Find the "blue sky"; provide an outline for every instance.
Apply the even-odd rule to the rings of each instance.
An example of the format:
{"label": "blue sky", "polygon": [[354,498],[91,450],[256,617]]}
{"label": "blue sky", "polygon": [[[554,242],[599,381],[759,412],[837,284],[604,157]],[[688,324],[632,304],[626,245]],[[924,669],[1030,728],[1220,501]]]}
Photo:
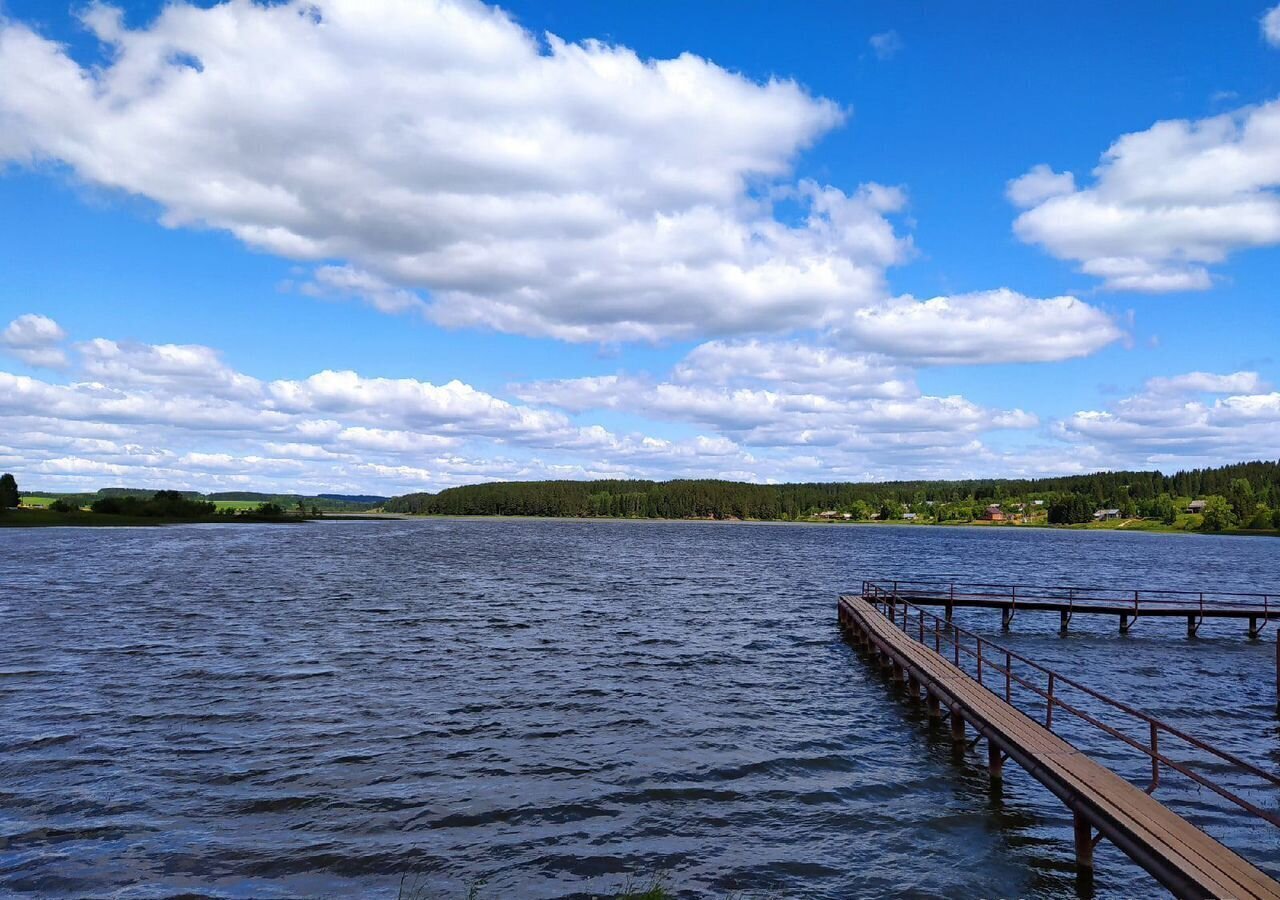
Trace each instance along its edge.
{"label": "blue sky", "polygon": [[1280,19],[1263,4],[1074,4],[1069,8],[907,4],[478,4],[405,0],[98,6],[5,0],[0,32],[0,405],[12,427],[0,438],[0,465],[31,487],[84,488],[111,485],[402,492],[503,478],[719,476],[763,481],[1048,474],[1110,468],[1180,468],[1275,455],[1280,422],[1273,293],[1280,269]]}

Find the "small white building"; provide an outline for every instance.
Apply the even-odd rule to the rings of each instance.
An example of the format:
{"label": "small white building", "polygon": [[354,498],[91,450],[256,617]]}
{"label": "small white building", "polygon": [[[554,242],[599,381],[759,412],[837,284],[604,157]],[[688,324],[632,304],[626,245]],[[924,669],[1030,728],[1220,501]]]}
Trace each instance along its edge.
{"label": "small white building", "polygon": [[1093,518],[1098,521],[1114,520],[1120,518],[1121,514],[1119,509],[1099,509],[1094,512]]}

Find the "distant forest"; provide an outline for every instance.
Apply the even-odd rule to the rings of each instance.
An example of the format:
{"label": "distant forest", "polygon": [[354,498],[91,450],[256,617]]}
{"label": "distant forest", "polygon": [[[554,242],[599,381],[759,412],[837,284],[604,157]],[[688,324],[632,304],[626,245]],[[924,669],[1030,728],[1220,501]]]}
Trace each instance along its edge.
{"label": "distant forest", "polygon": [[[326,512],[353,512],[367,510],[381,505],[388,498],[375,495],[322,494],[316,495],[283,494],[243,491],[204,493],[193,491],[173,491],[168,492],[187,500],[208,502],[229,501],[258,504],[269,503],[288,509],[294,509],[300,504]],[[89,506],[102,499],[124,499],[151,500],[156,492],[154,489],[111,487],[88,493],[47,492],[38,490],[23,490],[22,495],[44,496],[62,499],[76,506]]]}
{"label": "distant forest", "polygon": [[1035,479],[990,479],[856,483],[796,483],[765,485],[715,480],[677,480],[662,482],[638,480],[554,481],[488,483],[447,489],[434,493],[414,493],[388,500],[382,507],[388,511],[416,514],[581,517],[690,518],[789,520],[811,517],[823,511],[835,511],[855,519],[897,519],[909,513],[927,522],[977,519],[988,504],[1001,503],[1011,506],[1041,501],[1051,523],[1089,522],[1098,508],[1114,508],[1124,516],[1160,518],[1172,524],[1180,502],[1196,498],[1219,497],[1232,508],[1232,521],[1222,520],[1222,527],[1271,527],[1272,512],[1280,509],[1280,462],[1256,461],[1166,475],[1158,471],[1130,471]]}

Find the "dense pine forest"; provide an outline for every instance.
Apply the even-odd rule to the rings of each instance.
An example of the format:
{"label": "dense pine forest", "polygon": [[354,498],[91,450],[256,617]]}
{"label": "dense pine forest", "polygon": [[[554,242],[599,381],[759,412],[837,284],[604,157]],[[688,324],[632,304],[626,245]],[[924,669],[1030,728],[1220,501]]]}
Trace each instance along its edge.
{"label": "dense pine forest", "polygon": [[1041,509],[1049,523],[1068,524],[1092,521],[1100,509],[1115,509],[1124,518],[1153,518],[1172,525],[1189,500],[1208,498],[1202,515],[1211,531],[1234,527],[1279,528],[1273,521],[1280,506],[1280,462],[1257,461],[1166,475],[1160,472],[1111,472],[1038,479],[995,479],[853,483],[799,483],[764,485],[714,480],[678,480],[663,482],[628,480],[507,482],[456,487],[435,494],[417,493],[394,498],[383,505],[387,511],[419,514],[792,520],[833,512],[856,520],[912,518],[923,521],[965,521],[980,518],[989,505],[1000,504],[1007,510]]}

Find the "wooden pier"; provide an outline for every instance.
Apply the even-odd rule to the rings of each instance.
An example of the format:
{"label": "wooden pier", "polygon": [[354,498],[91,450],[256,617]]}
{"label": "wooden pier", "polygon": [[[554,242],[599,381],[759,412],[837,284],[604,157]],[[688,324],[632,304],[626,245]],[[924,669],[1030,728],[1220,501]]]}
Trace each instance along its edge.
{"label": "wooden pier", "polygon": [[[966,726],[986,741],[990,777],[1001,780],[1004,760],[1011,759],[1063,801],[1073,814],[1075,853],[1078,866],[1092,872],[1094,845],[1105,837],[1178,897],[1280,898],[1280,884],[1153,798],[1163,770],[1184,775],[1258,819],[1261,826],[1280,826],[1280,817],[1227,789],[1210,774],[1192,768],[1185,753],[1167,749],[1169,745],[1195,748],[1212,759],[1214,773],[1226,769],[1256,780],[1261,789],[1274,793],[1280,778],[1146,714],[951,623],[898,596],[892,600],[843,595],[838,602],[839,624],[849,639],[904,685],[911,702],[924,701],[932,719],[949,718],[952,739],[966,741]],[[1054,712],[1078,718],[1147,755],[1151,766],[1151,782],[1145,791],[1095,761],[1053,731]],[[1099,718],[1099,706],[1124,716],[1131,727],[1136,720],[1150,737],[1144,744]],[[1045,707],[1043,723],[1015,706],[1015,689],[1026,702]]]}
{"label": "wooden pier", "polygon": [[1129,590],[1109,588],[970,583],[947,581],[880,580],[863,582],[862,597],[873,603],[892,597],[901,598],[919,606],[942,607],[949,620],[955,608],[1000,609],[1003,629],[1009,629],[1016,613],[1023,611],[1059,613],[1061,633],[1066,633],[1073,617],[1078,614],[1115,616],[1118,620],[1120,633],[1128,633],[1141,618],[1185,618],[1188,637],[1195,637],[1205,619],[1212,618],[1248,621],[1247,637],[1258,638],[1268,622],[1280,620],[1280,595],[1170,590]]}

